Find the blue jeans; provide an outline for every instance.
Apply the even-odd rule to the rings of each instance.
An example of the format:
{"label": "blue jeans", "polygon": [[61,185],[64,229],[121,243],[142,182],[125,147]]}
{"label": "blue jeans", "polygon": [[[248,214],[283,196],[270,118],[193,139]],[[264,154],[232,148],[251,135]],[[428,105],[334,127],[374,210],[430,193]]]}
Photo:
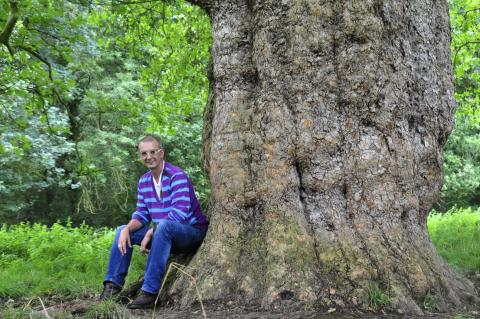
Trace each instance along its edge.
{"label": "blue jeans", "polygon": [[[194,252],[201,244],[206,234],[206,230],[200,229],[187,224],[183,224],[165,219],[159,222],[151,240],[151,246],[148,258],[147,263],[142,290],[151,293],[158,293],[165,272],[168,259],[171,251],[177,253],[183,253]],[[118,227],[115,238],[110,251],[110,258],[107,273],[105,277],[104,282],[110,281],[120,286],[124,284],[130,263],[133,249],[127,246],[127,252],[123,257],[118,248],[118,239],[121,231],[126,225]],[[130,238],[132,245],[139,245],[150,227],[145,226],[138,230],[130,233]]]}

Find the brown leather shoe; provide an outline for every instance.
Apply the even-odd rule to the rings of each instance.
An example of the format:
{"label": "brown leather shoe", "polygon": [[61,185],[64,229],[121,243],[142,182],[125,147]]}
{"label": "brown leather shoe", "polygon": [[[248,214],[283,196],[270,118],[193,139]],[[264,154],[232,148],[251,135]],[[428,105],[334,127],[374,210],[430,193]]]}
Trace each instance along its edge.
{"label": "brown leather shoe", "polygon": [[104,300],[112,298],[119,294],[122,289],[121,287],[117,285],[112,282],[105,282],[103,290],[100,296],[100,300]]}
{"label": "brown leather shoe", "polygon": [[153,294],[140,290],[139,294],[131,303],[127,305],[127,308],[132,309],[146,309],[151,308],[154,306],[157,296],[157,294]]}

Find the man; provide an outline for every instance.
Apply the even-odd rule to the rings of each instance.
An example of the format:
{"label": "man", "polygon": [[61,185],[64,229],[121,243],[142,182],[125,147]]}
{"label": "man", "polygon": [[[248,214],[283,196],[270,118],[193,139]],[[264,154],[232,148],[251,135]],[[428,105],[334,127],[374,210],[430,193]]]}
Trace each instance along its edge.
{"label": "man", "polygon": [[[107,299],[116,295],[121,291],[130,263],[132,252],[132,244],[140,245],[141,252],[145,254],[147,245],[152,241],[147,263],[143,284],[139,295],[127,306],[132,309],[150,308],[154,305],[166,268],[167,261],[171,251],[186,252],[192,252],[196,250],[204,239],[208,226],[208,221],[202,213],[191,182],[185,172],[176,166],[164,161],[164,151],[159,137],[152,135],[146,135],[139,143],[138,147],[143,164],[150,170],[141,177],[138,184],[137,207],[128,224],[118,228],[110,253],[110,258],[107,273],[104,279],[104,288],[100,298]],[[149,227],[150,222],[154,223],[154,228]]]}

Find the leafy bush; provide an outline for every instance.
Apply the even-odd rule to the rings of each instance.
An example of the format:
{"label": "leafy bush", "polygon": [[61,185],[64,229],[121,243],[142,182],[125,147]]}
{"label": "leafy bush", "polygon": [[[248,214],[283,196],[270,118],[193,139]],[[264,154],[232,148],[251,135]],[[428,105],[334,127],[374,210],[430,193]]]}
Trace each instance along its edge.
{"label": "leafy bush", "polygon": [[[144,169],[137,159],[135,140],[147,131],[156,133],[172,141],[171,161],[186,169],[194,181],[201,201],[205,203],[208,196],[208,184],[199,165],[203,109],[208,95],[207,67],[210,55],[211,35],[208,16],[198,7],[183,1],[104,6],[94,2],[60,2],[44,11],[46,2],[28,1],[21,5],[18,19],[9,41],[13,49],[11,54],[5,49],[0,51],[0,172],[0,221],[12,224],[25,221],[49,224],[69,217],[76,226],[83,221],[95,227],[112,226],[128,220],[135,207],[136,184]],[[0,22],[7,21],[11,13],[10,5],[1,2]],[[19,43],[31,50],[16,48]],[[0,33],[4,24],[0,23]]]}
{"label": "leafy bush", "polygon": [[462,271],[471,272],[480,272],[480,209],[474,210],[470,208],[464,209],[450,210],[446,213],[442,214],[433,211],[428,218],[428,228],[431,239],[440,255],[452,266]]}
{"label": "leafy bush", "polygon": [[[2,244],[0,248],[0,296],[30,296],[50,294],[76,296],[88,293],[98,293],[102,286],[103,277],[107,269],[110,246],[114,236],[114,231],[109,229],[95,230],[85,225],[75,228],[68,224],[64,226],[57,223],[50,227],[39,224],[20,224],[13,226],[3,226],[0,230],[0,240]],[[136,279],[145,268],[145,258],[133,258],[130,279]]]}
{"label": "leafy bush", "polygon": [[455,206],[459,207],[480,206],[480,95],[480,57],[479,53],[480,34],[478,30],[480,26],[480,20],[478,16],[478,2],[466,0],[454,0],[449,2],[452,40],[451,44],[452,56],[455,72],[455,82],[456,86],[455,99],[457,103],[456,118],[456,126],[445,148],[445,183],[440,202],[436,207],[442,211],[450,209]]}
{"label": "leafy bush", "polygon": [[[15,122],[0,120],[0,220],[15,221],[21,211],[28,212],[23,220],[33,217],[30,210],[36,209],[36,203],[42,203],[46,193],[55,185],[65,184],[69,177],[64,167],[58,164],[74,150],[74,145],[67,139],[66,134],[68,120],[57,108],[53,107],[48,110],[50,126],[55,126],[56,134],[52,134],[45,126],[40,116],[29,115],[29,119],[25,123],[28,128],[20,126]],[[18,122],[29,114],[20,109],[10,115]],[[0,93],[0,109],[5,102]],[[68,209],[66,204],[63,209]],[[43,221],[40,217],[37,221]]]}
{"label": "leafy bush", "polygon": [[[473,122],[475,115],[467,118],[461,116],[457,116],[457,125],[450,138],[445,150],[445,161],[444,165],[445,173],[445,182],[441,197],[441,201],[438,206],[441,210],[451,208],[455,206],[459,207],[480,206],[480,123]],[[480,120],[480,112],[477,116]]]}
{"label": "leafy bush", "polygon": [[[41,295],[66,295],[74,297],[86,294],[97,293],[101,290],[103,277],[106,271],[110,247],[115,231],[107,228],[96,230],[84,224],[75,228],[71,224],[61,225],[57,223],[49,227],[39,224],[32,225],[23,223],[12,226],[1,226],[0,232],[0,297],[32,296]],[[471,272],[478,272],[480,268],[480,209],[458,209],[442,214],[433,211],[428,220],[428,229],[432,240],[439,252],[449,264],[462,271]],[[140,256],[136,247],[128,280],[136,280],[145,269],[146,258]],[[381,291],[378,286],[373,285],[369,291],[370,303],[372,307],[381,307],[387,305],[388,296]],[[433,298],[426,298],[425,307],[434,307]]]}

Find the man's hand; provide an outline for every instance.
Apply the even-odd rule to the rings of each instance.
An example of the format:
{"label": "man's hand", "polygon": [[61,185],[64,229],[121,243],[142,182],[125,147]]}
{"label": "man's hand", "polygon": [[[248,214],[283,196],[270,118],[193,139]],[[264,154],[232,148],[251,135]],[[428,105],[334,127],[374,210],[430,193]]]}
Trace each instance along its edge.
{"label": "man's hand", "polygon": [[147,248],[146,248],[151,239],[153,235],[153,228],[152,228],[148,230],[148,231],[144,237],[141,243],[140,248],[140,252],[143,254],[141,255],[146,255],[147,251]]}
{"label": "man's hand", "polygon": [[127,250],[127,244],[130,248],[132,247],[130,237],[130,233],[128,227],[124,227],[120,233],[120,234],[118,242],[118,248],[122,256],[123,256],[126,254]]}

